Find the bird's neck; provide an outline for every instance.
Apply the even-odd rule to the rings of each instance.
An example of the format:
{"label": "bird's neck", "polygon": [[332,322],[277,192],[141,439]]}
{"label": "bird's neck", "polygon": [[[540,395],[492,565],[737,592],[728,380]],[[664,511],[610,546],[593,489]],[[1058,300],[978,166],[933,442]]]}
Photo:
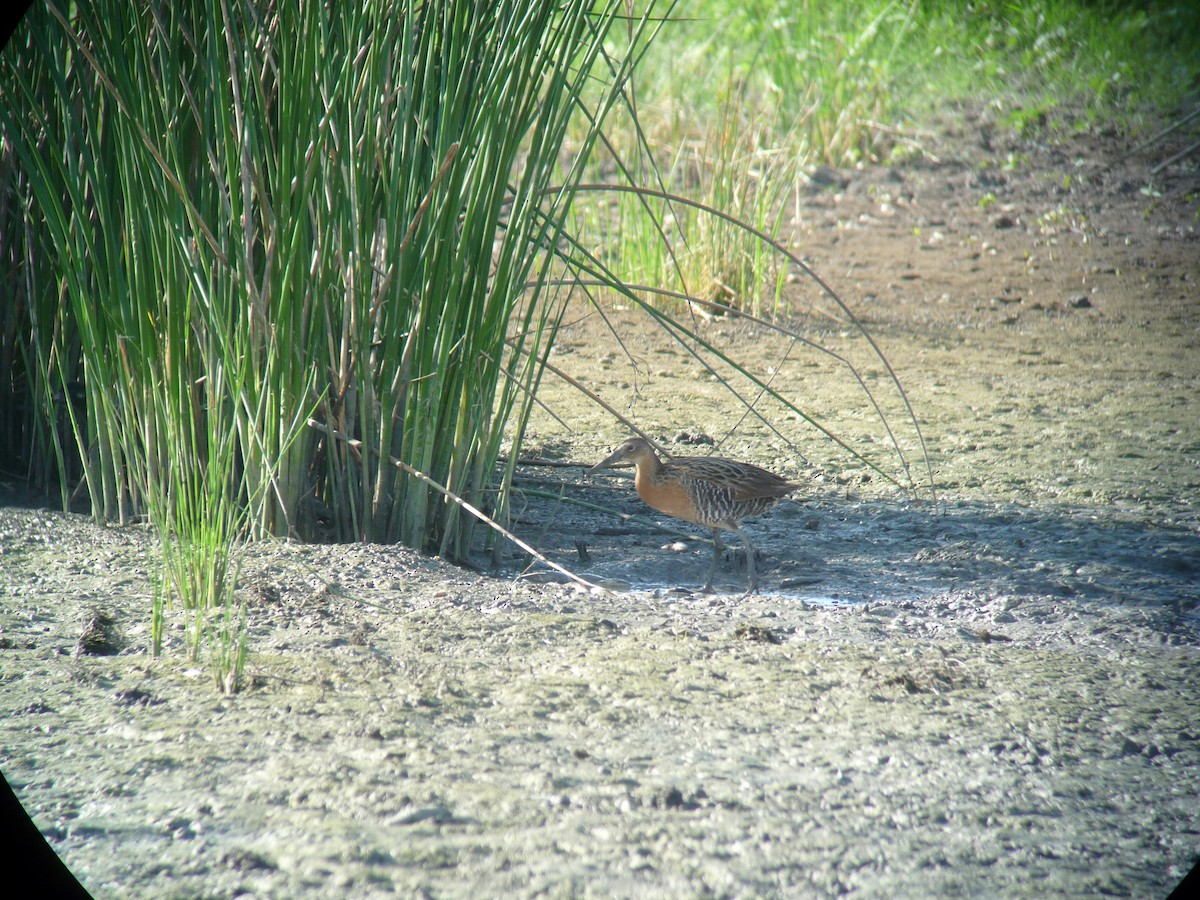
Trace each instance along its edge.
{"label": "bird's neck", "polygon": [[660,463],[656,456],[651,454],[636,459],[635,482],[635,488],[640,492],[645,488],[659,483],[660,469]]}

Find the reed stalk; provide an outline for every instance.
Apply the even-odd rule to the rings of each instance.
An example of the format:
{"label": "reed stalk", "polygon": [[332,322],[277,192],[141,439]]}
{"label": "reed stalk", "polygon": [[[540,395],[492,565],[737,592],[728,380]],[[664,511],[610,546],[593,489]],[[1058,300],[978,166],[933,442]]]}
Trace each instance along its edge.
{"label": "reed stalk", "polygon": [[[27,229],[18,251],[27,269],[30,393],[40,408],[42,458],[54,458],[65,505],[79,484],[98,521],[126,522],[147,514],[162,539],[164,580],[158,612],[177,602],[190,616],[185,631],[192,656],[209,647],[220,685],[235,690],[244,661],[244,614],[235,597],[238,542],[267,535],[393,541],[463,559],[473,551],[476,520],[446,493],[503,518],[512,471],[496,467],[506,434],[519,442],[560,311],[554,253],[582,166],[655,21],[626,17],[625,2],[403,2],[329,5],[248,3],[71,6],[52,0],[31,10],[6,49],[0,69],[0,104],[10,191]],[[570,153],[562,152],[568,124],[580,115],[589,123]],[[618,20],[625,31],[624,52],[612,57],[604,45]],[[158,613],[152,630],[156,650],[166,634]],[[605,78],[590,81],[603,58]]]}

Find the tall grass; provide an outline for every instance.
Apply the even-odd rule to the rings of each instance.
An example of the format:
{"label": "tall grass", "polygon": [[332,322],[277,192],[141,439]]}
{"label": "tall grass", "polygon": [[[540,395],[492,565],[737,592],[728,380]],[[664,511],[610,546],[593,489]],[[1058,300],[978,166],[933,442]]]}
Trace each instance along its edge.
{"label": "tall grass", "polygon": [[893,152],[912,152],[915,126],[940,121],[966,103],[991,109],[1000,123],[1021,131],[1088,128],[1104,121],[1136,129],[1144,115],[1155,110],[1169,115],[1196,103],[1200,61],[1200,10],[1192,3],[1069,0],[971,0],[868,0],[862,3],[824,3],[811,0],[694,0],[681,8],[678,22],[649,53],[639,78],[642,127],[667,134],[682,117],[701,136],[720,119],[720,85],[730,77],[743,82],[751,105],[778,118],[777,146],[795,154],[800,163],[845,166],[891,159]]}
{"label": "tall grass", "polygon": [[[346,4],[63,5],[53,1],[33,8],[5,51],[0,82],[9,196],[17,198],[25,227],[13,230],[27,275],[18,293],[28,312],[30,389],[44,421],[33,456],[57,458],[64,503],[72,491],[67,460],[76,456],[95,518],[122,522],[146,513],[162,538],[165,577],[153,629],[158,648],[165,604],[177,600],[190,615],[186,641],[194,656],[216,637],[215,674],[224,688],[235,689],[245,655],[236,597],[236,541],[264,534],[396,542],[462,558],[472,547],[474,521],[427,483],[389,462],[391,456],[472,504],[503,513],[509,479],[494,474],[506,428],[519,439],[559,310],[547,276],[580,166],[652,26],[648,19],[626,21],[625,55],[609,61],[606,84],[583,90],[624,3],[425,2]],[[562,156],[567,124],[582,112],[589,123],[570,154]],[[310,414],[325,428],[305,429]]]}
{"label": "tall grass", "polygon": [[912,113],[926,112],[933,94],[946,99],[984,99],[997,111],[1000,122],[1020,132],[1052,133],[1061,130],[1080,130],[1108,124],[1134,128],[1146,113],[1172,114],[1183,104],[1196,102],[1200,60],[1200,12],[1194,4],[1093,2],[1078,0],[1043,0],[1037,3],[1008,2],[921,3],[918,18],[920,40],[907,57],[904,83],[910,85],[915,103],[908,104]]}
{"label": "tall grass", "polygon": [[[911,122],[942,117],[961,102],[985,103],[1002,123],[1019,130],[1086,125],[1154,103],[1178,102],[1200,73],[1200,39],[1177,33],[1194,15],[1166,4],[1133,9],[1060,0],[1028,4],[1001,2],[954,3],[883,0],[859,4],[772,0],[694,0],[684,6],[649,53],[637,80],[637,115],[614,138],[609,157],[594,159],[594,181],[632,171],[635,183],[697,200],[777,238],[801,165],[852,166],[919,152]],[[598,257],[628,284],[643,284],[657,292],[659,306],[679,309],[674,293],[719,303],[757,315],[791,316],[793,293],[782,290],[791,269],[743,228],[665,199],[619,193],[587,200],[577,208],[576,228],[601,250]]]}
{"label": "tall grass", "polygon": [[[780,289],[788,271],[782,260],[746,230],[728,220],[696,214],[695,208],[648,195],[618,192],[606,198],[584,200],[574,210],[572,229],[586,244],[604,248],[603,258],[625,283],[663,287],[757,314],[782,314]],[[655,175],[638,183],[657,183],[662,190],[686,195],[771,235],[777,234],[797,176],[794,156],[776,145],[774,117],[761,115],[747,102],[741,85],[730,82],[723,87],[719,118],[699,138],[678,126],[664,143],[671,151],[670,157],[659,159],[652,148],[634,154],[630,169],[640,167]],[[607,162],[600,154],[588,171],[599,181]]]}

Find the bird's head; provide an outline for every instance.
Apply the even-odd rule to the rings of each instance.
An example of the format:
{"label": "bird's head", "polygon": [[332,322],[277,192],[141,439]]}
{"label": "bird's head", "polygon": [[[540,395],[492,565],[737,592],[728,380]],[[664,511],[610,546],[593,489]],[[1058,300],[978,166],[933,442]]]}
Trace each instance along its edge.
{"label": "bird's head", "polygon": [[625,441],[608,457],[588,470],[586,474],[590,475],[601,469],[627,465],[636,465],[641,462],[651,459],[657,460],[655,453],[649,442],[642,438],[636,437]]}

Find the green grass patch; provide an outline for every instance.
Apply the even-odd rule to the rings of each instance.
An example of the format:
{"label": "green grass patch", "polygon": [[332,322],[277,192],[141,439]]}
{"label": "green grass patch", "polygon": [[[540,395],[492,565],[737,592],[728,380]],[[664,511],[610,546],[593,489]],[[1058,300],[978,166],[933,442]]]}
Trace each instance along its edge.
{"label": "green grass patch", "polygon": [[[503,441],[520,439],[561,308],[554,251],[585,159],[654,23],[621,18],[625,3],[458,3],[121,6],[98,10],[51,1],[31,8],[0,60],[0,113],[8,255],[22,267],[5,325],[20,334],[30,458],[56,473],[64,506],[81,491],[98,520],[124,522],[146,514],[161,536],[164,574],[154,611],[153,647],[160,647],[164,616],[175,603],[186,613],[189,653],[209,651],[221,687],[236,690],[244,660],[244,612],[235,601],[237,543],[266,535],[392,541],[462,559],[471,552],[476,522],[460,500],[504,516],[512,471],[498,466]],[[626,53],[609,54],[605,42],[616,22],[628,29]],[[568,124],[584,118],[571,149],[563,152]],[[597,91],[591,77],[603,59],[610,75]]]}
{"label": "green grass patch", "polygon": [[990,107],[1001,125],[1022,133],[1089,128],[1109,124],[1136,130],[1146,112],[1170,115],[1196,101],[1200,75],[1200,10],[1193,4],[1161,2],[1128,3],[1049,0],[1031,3],[874,0],[864,3],[824,3],[808,0],[695,0],[681,5],[639,74],[644,128],[655,133],[654,114],[669,122],[685,119],[698,134],[716,128],[721,116],[720,86],[732,78],[743,84],[750,103],[778,119],[778,142],[804,162],[846,166],[869,160],[885,160],[913,145],[912,124],[940,120],[962,103]]}

